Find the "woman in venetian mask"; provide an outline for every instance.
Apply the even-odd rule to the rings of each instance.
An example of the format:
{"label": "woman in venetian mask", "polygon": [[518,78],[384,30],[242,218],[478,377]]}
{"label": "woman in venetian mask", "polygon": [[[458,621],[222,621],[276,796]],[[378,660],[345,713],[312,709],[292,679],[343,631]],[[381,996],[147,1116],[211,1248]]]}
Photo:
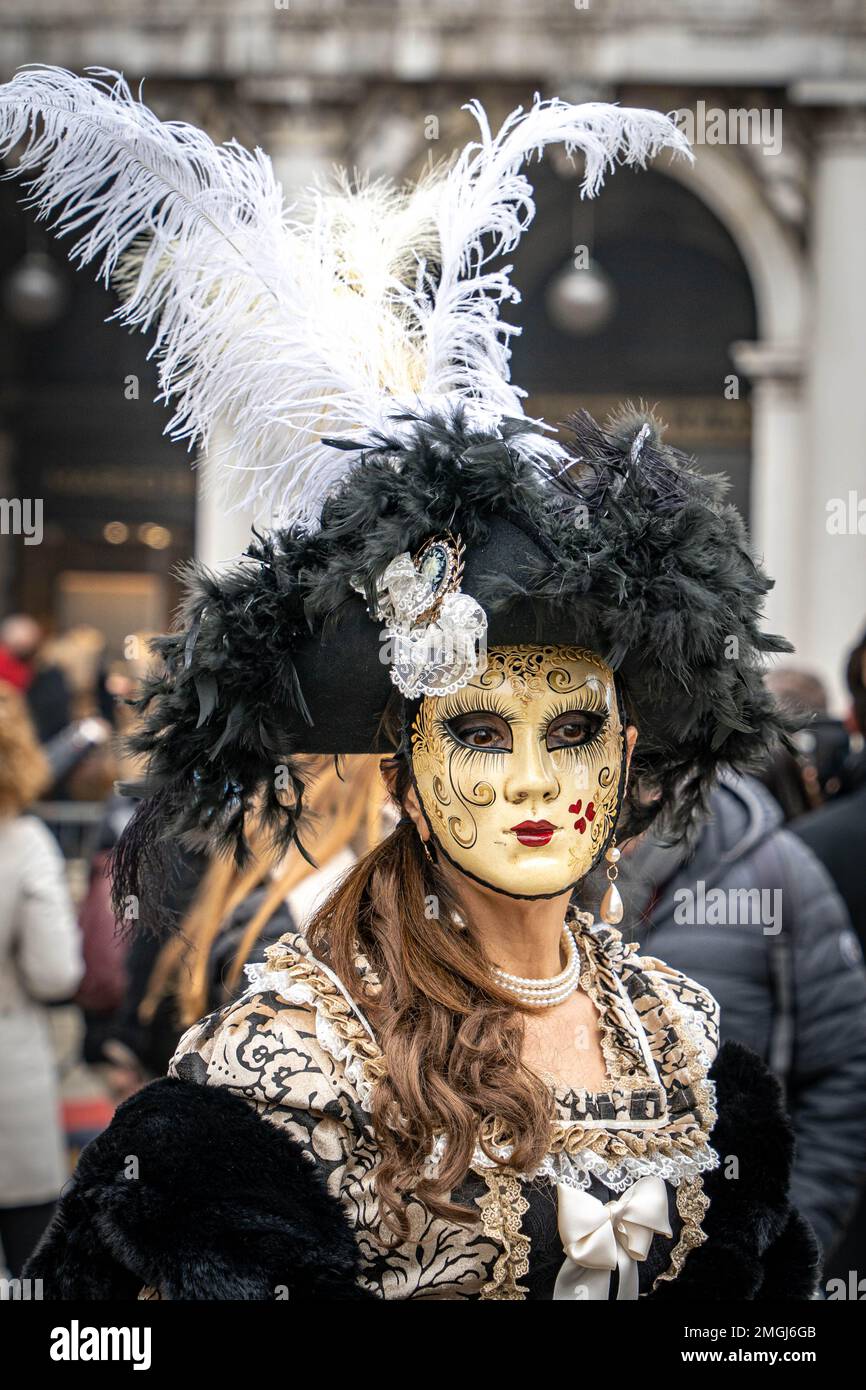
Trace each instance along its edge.
{"label": "woman in venetian mask", "polygon": [[[786,1198],[791,1141],[775,1081],[744,1048],[718,1045],[717,1006],[702,987],[622,942],[615,879],[619,845],[658,816],[682,836],[721,764],[744,767],[778,736],[778,720],[762,682],[762,661],[786,645],[758,627],[765,579],[717,485],[664,445],[656,421],[626,412],[603,429],[581,414],[555,438],[524,417],[507,373],[509,329],[497,317],[511,285],[491,257],[512,250],[534,212],[522,160],[554,139],[585,157],[584,191],[594,193],[606,166],[683,145],[675,126],[656,113],[540,101],[491,136],[480,110],[481,140],[411,191],[366,186],[316,198],[306,224],[288,222],[266,160],[157,120],[128,95],[50,71],[21,74],[0,93],[10,143],[43,122],[21,156],[42,210],[89,229],[77,250],[118,271],[127,321],[156,328],[165,394],[176,401],[175,430],[204,439],[220,414],[234,427],[241,463],[279,492],[285,523],[255,540],[242,561],[219,576],[193,571],[181,629],[157,644],[163,665],[146,686],[136,747],[150,761],[143,802],[119,848],[117,907],[159,924],[162,847],[174,836],[243,854],[252,816],[284,842],[304,843],[304,754],[378,752],[401,818],[394,832],[350,870],[303,934],[285,935],[251,973],[246,995],[188,1030],[165,1078],[141,1090],[83,1156],[58,1218],[28,1269],[53,1297],[464,1299],[808,1298],[815,1283],[814,1241]],[[611,878],[598,923],[571,903],[596,865]],[[739,1180],[726,1182],[719,1163],[734,1156]]]}

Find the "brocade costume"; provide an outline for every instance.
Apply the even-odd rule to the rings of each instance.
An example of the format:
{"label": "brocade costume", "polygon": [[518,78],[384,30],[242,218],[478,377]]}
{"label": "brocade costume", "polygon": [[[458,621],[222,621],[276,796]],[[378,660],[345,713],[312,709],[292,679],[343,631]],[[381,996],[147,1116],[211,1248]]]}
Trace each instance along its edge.
{"label": "brocade costume", "polygon": [[[610,1088],[600,1093],[555,1088],[557,1117],[548,1154],[538,1172],[523,1175],[493,1165],[478,1149],[468,1179],[451,1197],[479,1209],[480,1223],[468,1226],[433,1216],[417,1198],[408,1200],[411,1237],[393,1250],[379,1213],[373,1173],[378,1153],[369,1118],[370,1094],[386,1063],[365,1019],[333,975],[320,967],[302,936],[290,933],[268,950],[268,962],[242,1000],[194,1025],[182,1038],[169,1073],[189,1082],[228,1087],[291,1137],[325,1177],[329,1193],[341,1202],[359,1247],[361,1286],[380,1298],[549,1299],[565,1257],[557,1228],[557,1182],[585,1189],[603,1203],[611,1202],[641,1176],[658,1175],[668,1184],[671,1236],[656,1235],[640,1271],[641,1290],[676,1276],[690,1250],[704,1239],[699,1222],[705,1205],[701,1175],[719,1162],[707,1140],[715,1118],[712,1084],[705,1075],[719,1045],[716,1002],[696,984],[657,961],[640,957],[611,927],[593,931],[585,920],[579,938],[583,964],[581,984],[598,1008]],[[375,977],[362,956],[356,965],[368,988],[375,988]]]}

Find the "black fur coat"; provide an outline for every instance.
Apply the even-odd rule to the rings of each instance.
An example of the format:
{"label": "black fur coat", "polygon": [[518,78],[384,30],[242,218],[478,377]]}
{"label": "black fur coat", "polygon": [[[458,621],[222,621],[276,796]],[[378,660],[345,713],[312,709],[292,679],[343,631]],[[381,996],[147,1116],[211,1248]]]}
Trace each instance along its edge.
{"label": "black fur coat", "polygon": [[[356,1243],[339,1201],[329,1195],[319,1174],[291,1139],[227,1090],[167,1077],[152,1083],[120,1107],[110,1127],[85,1149],[51,1226],[23,1273],[42,1282],[46,1299],[136,1299],[143,1286],[159,1287],[164,1298],[194,1300],[371,1299],[356,1283],[359,1265]],[[707,1243],[691,1252],[678,1279],[660,1284],[650,1298],[708,1300],[809,1299],[816,1285],[818,1254],[812,1231],[787,1202],[793,1142],[776,1081],[754,1054],[736,1043],[725,1044],[711,1072],[717,1086],[718,1120],[711,1138],[722,1164],[703,1178],[710,1205],[703,1222]],[[726,1158],[737,1158],[738,1177],[726,1176]]]}

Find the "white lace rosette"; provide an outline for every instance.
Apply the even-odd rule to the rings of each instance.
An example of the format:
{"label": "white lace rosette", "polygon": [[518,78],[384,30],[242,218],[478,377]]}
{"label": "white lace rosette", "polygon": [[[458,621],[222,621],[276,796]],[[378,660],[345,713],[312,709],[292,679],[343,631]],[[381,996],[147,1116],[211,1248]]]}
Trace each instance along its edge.
{"label": "white lace rosette", "polygon": [[[429,540],[414,558],[408,551],[395,556],[378,581],[371,617],[385,621],[384,639],[380,658],[389,665],[392,682],[408,698],[445,695],[463,687],[486,666],[487,615],[475,599],[460,591],[464,547],[459,537],[450,536]],[[360,583],[355,583],[356,592],[366,592]]]}

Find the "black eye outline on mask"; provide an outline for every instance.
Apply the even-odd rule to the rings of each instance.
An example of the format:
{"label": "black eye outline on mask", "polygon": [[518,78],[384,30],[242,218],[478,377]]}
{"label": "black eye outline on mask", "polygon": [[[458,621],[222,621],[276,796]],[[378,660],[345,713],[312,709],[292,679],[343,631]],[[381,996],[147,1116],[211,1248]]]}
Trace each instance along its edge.
{"label": "black eye outline on mask", "polygon": [[[506,719],[501,715],[489,710],[479,709],[458,714],[444,721],[445,726],[451,738],[460,746],[476,752],[504,753],[513,752],[513,741],[510,727]],[[473,727],[477,730],[490,730],[506,741],[498,744],[490,743],[471,743],[465,735],[467,730]]]}
{"label": "black eye outline on mask", "polygon": [[[460,746],[477,752],[508,753],[513,752],[513,740],[510,726],[506,717],[491,710],[480,709],[457,714],[443,722],[451,738]],[[575,707],[552,715],[544,731],[545,745],[548,752],[579,749],[593,743],[606,723],[606,713]],[[583,725],[579,737],[556,739],[557,730],[571,725]],[[499,742],[471,742],[471,733],[490,732]]]}
{"label": "black eye outline on mask", "polygon": [[[587,709],[575,708],[554,715],[547,724],[545,731],[545,742],[548,752],[563,749],[580,749],[590,744],[598,737],[605,725],[607,716],[599,711]],[[580,738],[555,742],[551,742],[552,734],[554,738],[557,726],[567,727],[568,723],[584,723],[584,730]]]}

